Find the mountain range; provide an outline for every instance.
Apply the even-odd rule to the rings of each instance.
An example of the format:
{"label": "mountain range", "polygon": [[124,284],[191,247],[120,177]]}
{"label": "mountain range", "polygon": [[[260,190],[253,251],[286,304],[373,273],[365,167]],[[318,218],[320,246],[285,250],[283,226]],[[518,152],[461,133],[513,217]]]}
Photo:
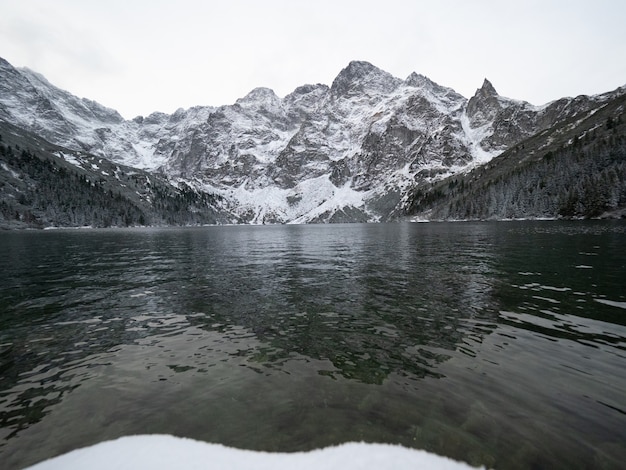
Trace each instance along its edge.
{"label": "mountain range", "polygon": [[[0,227],[18,227],[258,223],[377,222],[393,220],[548,217],[594,217],[608,214],[619,215],[626,204],[624,105],[626,86],[600,95],[563,98],[540,106],[500,96],[487,79],[470,99],[417,73],[401,80],[365,61],[351,61],[330,85],[316,84],[300,86],[282,99],[268,88],[256,88],[230,106],[181,108],[172,114],[156,113],[126,121],[118,112],[53,86],[41,74],[0,61]],[[601,196],[588,189],[601,185]]]}

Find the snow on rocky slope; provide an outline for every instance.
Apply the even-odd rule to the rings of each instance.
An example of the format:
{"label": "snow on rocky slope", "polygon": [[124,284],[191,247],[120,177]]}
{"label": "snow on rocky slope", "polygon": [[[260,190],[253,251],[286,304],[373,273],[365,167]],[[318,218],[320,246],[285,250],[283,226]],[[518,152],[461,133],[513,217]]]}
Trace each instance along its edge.
{"label": "snow on rocky slope", "polygon": [[159,113],[126,121],[115,111],[87,99],[79,98],[50,84],[44,77],[27,69],[16,69],[0,58],[0,119],[38,134],[57,145],[92,153],[119,163],[167,175],[174,182],[186,181],[194,187],[222,195],[241,220],[252,223],[285,223],[369,221],[385,220],[402,202],[404,194],[421,182],[441,178],[485,163],[509,147],[583,109],[591,108],[597,97],[560,100],[541,107],[499,96],[487,79],[471,100],[414,72],[404,81],[366,62],[354,61],[341,71],[330,87],[323,85],[303,85],[282,99],[268,88],[256,88],[232,105],[180,109],[171,115]]}

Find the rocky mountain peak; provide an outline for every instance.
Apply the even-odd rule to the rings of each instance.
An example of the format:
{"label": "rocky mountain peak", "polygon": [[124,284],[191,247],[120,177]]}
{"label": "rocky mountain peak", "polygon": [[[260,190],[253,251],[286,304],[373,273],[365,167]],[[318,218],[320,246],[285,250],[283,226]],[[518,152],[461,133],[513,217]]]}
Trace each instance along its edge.
{"label": "rocky mountain peak", "polygon": [[252,90],[244,97],[237,100],[236,103],[242,105],[273,103],[281,100],[275,93],[272,89],[264,87],[257,87]]}
{"label": "rocky mountain peak", "polygon": [[415,72],[412,72],[406,79],[404,83],[408,86],[417,87],[421,87],[432,83],[428,78],[422,75]]}
{"label": "rocky mountain peak", "polygon": [[478,94],[484,97],[491,96],[498,96],[498,94],[496,90],[490,81],[486,78],[485,78],[483,82],[482,87],[476,91],[476,94]]}
{"label": "rocky mountain peak", "polygon": [[423,75],[413,72],[405,79],[404,84],[406,86],[428,90],[437,94],[446,95],[444,94],[455,95],[453,99],[463,99],[463,97],[453,90],[449,88],[440,85]]}
{"label": "rocky mountain peak", "polygon": [[485,78],[482,87],[477,89],[473,97],[467,102],[467,114],[473,127],[477,127],[482,125],[489,121],[492,121],[501,109],[502,107],[498,94],[494,87],[489,80]]}
{"label": "rocky mountain peak", "polygon": [[331,93],[335,96],[349,96],[360,93],[370,93],[374,92],[389,93],[399,86],[403,81],[365,61],[351,61],[349,65],[340,72],[333,82],[331,89]]}
{"label": "rocky mountain peak", "polygon": [[362,61],[354,60],[349,63],[340,73],[348,74],[354,77],[365,76],[371,73],[378,73],[383,71],[367,61]]}

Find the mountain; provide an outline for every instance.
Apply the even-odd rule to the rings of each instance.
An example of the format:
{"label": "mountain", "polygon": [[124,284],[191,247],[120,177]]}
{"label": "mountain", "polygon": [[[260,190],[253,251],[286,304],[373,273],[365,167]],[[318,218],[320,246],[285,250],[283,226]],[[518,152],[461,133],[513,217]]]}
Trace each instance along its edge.
{"label": "mountain", "polygon": [[472,219],[563,218],[626,217],[626,92],[620,90],[608,99],[597,99],[603,104],[578,114],[537,134],[510,148],[483,166],[427,184],[408,193],[402,214],[416,220],[435,219],[447,220]]}
{"label": "mountain", "polygon": [[161,176],[113,162],[104,158],[54,145],[35,135],[0,120],[0,228],[30,228],[91,226],[96,227],[145,225],[188,225],[238,223],[239,219],[229,211],[227,203],[220,196],[196,190],[182,182],[174,184]]}
{"label": "mountain", "polygon": [[367,62],[354,61],[341,71],[331,85],[303,85],[281,99],[269,88],[257,88],[231,105],[180,109],[171,115],[159,113],[126,121],[113,110],[59,89],[38,74],[27,69],[17,69],[0,58],[0,120],[46,140],[71,152],[78,152],[154,175],[174,188],[184,184],[198,193],[220,198],[220,218],[245,223],[285,223],[383,221],[419,212],[419,189],[434,187],[442,180],[490,165],[493,158],[541,133],[571,123],[573,118],[597,111],[624,94],[623,88],[603,95],[565,98],[540,106],[500,96],[487,79],[470,99],[415,73],[401,80]]}

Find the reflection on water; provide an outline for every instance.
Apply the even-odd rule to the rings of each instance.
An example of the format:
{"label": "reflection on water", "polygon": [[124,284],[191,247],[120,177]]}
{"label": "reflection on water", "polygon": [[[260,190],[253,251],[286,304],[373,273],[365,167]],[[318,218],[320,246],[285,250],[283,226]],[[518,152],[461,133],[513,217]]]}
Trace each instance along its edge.
{"label": "reflection on water", "polygon": [[110,230],[2,233],[0,237],[0,328],[0,457],[13,469],[77,447],[128,434],[162,432],[254,449],[294,451],[354,440],[398,443],[497,468],[614,467],[626,460],[626,378],[623,369],[626,344],[624,223],[510,223],[231,227],[192,229]]}

